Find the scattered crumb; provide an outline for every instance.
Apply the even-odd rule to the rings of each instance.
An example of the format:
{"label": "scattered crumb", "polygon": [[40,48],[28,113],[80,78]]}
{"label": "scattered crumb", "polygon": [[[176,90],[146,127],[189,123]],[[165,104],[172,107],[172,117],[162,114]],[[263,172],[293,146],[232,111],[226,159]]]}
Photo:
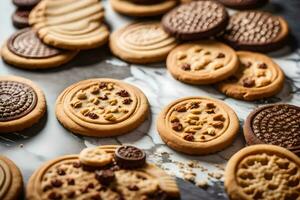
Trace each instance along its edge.
{"label": "scattered crumb", "polygon": [[191,172],[187,173],[184,173],[183,177],[184,179],[193,183],[195,182],[196,174]]}
{"label": "scattered crumb", "polygon": [[207,180],[200,180],[196,182],[196,186],[200,187],[201,188],[206,189],[208,187],[208,183]]}

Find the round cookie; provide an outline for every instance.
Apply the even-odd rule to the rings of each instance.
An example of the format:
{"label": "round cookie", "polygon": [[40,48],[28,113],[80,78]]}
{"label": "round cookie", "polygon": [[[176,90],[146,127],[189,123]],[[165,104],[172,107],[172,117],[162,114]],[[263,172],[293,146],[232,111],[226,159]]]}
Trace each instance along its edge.
{"label": "round cookie", "polygon": [[79,158],[80,162],[84,164],[89,166],[100,167],[107,165],[112,162],[113,158],[113,156],[102,149],[97,147],[95,148],[87,148],[81,151],[80,155],[79,153]]}
{"label": "round cookie", "polygon": [[195,40],[204,38],[214,36],[224,30],[228,23],[229,18],[226,10],[224,6],[219,3],[215,1],[203,0],[199,1],[194,1],[189,3],[183,4],[175,8],[164,16],[162,20],[162,24],[165,30],[172,35],[177,38],[183,40]]}
{"label": "round cookie", "polygon": [[287,22],[283,18],[279,16],[275,16],[269,13],[260,11],[246,11],[242,12],[238,12],[232,16],[230,18],[229,24],[226,29],[222,38],[222,39],[233,47],[237,49],[253,51],[266,52],[277,50],[285,45],[287,40],[289,31]]}
{"label": "round cookie", "polygon": [[9,159],[3,156],[0,156],[0,199],[3,200],[17,200],[21,198],[21,196],[23,188],[23,179],[20,171],[18,167]]}
{"label": "round cookie", "polygon": [[57,67],[71,60],[77,53],[77,51],[69,51],[63,50],[48,46],[41,41],[37,36],[36,32],[28,27],[27,29],[23,29],[17,32],[9,38],[2,48],[1,53],[3,60],[9,64],[20,68],[29,69],[41,69]]}
{"label": "round cookie", "polygon": [[46,110],[46,102],[45,97],[42,91],[36,84],[29,80],[20,77],[12,76],[0,76],[0,133],[5,133],[19,131],[30,127],[41,119],[44,114]]}
{"label": "round cookie", "polygon": [[277,94],[282,88],[285,80],[284,74],[280,68],[272,59],[267,56],[262,54],[242,51],[236,53],[240,60],[240,67],[238,71],[232,76],[229,79],[219,83],[217,88],[223,93],[230,97],[243,100],[250,101],[257,100],[273,96]]}
{"label": "round cookie", "polygon": [[130,24],[116,31],[111,35],[110,42],[110,48],[114,55],[128,62],[133,63],[145,64],[159,62],[165,60],[168,54],[177,44],[174,38],[170,36],[164,31],[159,22],[140,22],[136,23]]}
{"label": "round cookie", "polygon": [[167,58],[167,68],[174,78],[178,80],[186,83],[195,84],[210,84],[218,82],[223,80],[227,78],[236,72],[239,66],[239,61],[235,51],[228,46],[222,43],[215,41],[205,40],[207,41],[197,41],[199,42],[181,44],[171,51]]}
{"label": "round cookie", "polygon": [[299,139],[300,131],[300,107],[292,105],[284,104],[273,104],[260,107],[250,113],[245,122],[243,127],[244,133],[245,138],[248,145],[261,144],[271,144],[280,146],[286,148],[295,153],[298,154],[300,153],[300,137]]}
{"label": "round cookie", "polygon": [[225,172],[225,188],[230,200],[266,199],[264,200],[281,199],[289,200],[287,199],[299,199],[300,195],[299,187],[300,171],[300,161],[299,157],[284,148],[272,145],[252,145],[254,146],[247,147],[241,150],[232,157],[227,164]]}
{"label": "round cookie", "polygon": [[178,151],[193,155],[201,155],[213,153],[221,150],[230,145],[238,132],[239,128],[239,121],[234,111],[224,103],[218,100],[204,97],[188,97],[186,98],[178,99],[167,106],[159,115],[157,119],[157,129],[161,137],[166,144],[172,148]]}
{"label": "round cookie", "polygon": [[122,81],[111,79],[103,79],[91,79],[79,82],[70,86],[61,93],[56,102],[56,115],[58,119],[64,127],[75,133],[84,135],[102,137],[106,137],[119,135],[127,133],[138,127],[148,116],[149,105],[147,99],[139,89]]}
{"label": "round cookie", "polygon": [[16,28],[24,28],[29,26],[29,22],[28,19],[30,11],[31,10],[25,10],[17,9],[12,16],[12,20],[13,24]]}
{"label": "round cookie", "polygon": [[[104,167],[100,167],[96,168],[83,165],[79,162],[78,155],[67,155],[47,162],[32,175],[27,186],[26,200],[46,200],[59,199],[63,200],[70,199],[103,199],[107,200],[126,199],[167,199],[177,197],[180,195],[177,185],[174,179],[168,175],[161,169],[155,165],[146,163],[142,168],[128,169],[122,169],[114,162],[111,163]],[[109,154],[114,155],[115,150],[120,146],[109,145],[97,147],[105,151]]]}
{"label": "round cookie", "polygon": [[41,0],[12,0],[13,4],[18,7],[21,8],[23,8],[30,9],[37,5],[40,1]]}
{"label": "round cookie", "polygon": [[177,1],[175,0],[166,0],[159,2],[151,4],[146,4],[136,3],[132,1],[128,0],[110,0],[110,3],[113,9],[117,12],[128,16],[139,17],[145,17],[156,16],[164,14],[171,9],[177,5]]}
{"label": "round cookie", "polygon": [[226,6],[235,9],[254,9],[262,6],[268,3],[269,0],[217,0]]}

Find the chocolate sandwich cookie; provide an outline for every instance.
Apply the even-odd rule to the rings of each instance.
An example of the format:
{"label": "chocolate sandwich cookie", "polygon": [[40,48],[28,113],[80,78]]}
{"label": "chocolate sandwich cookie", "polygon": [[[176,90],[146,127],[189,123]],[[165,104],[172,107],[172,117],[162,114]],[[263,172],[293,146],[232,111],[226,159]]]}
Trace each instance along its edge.
{"label": "chocolate sandwich cookie", "polygon": [[29,26],[29,22],[28,20],[30,19],[28,19],[30,12],[30,10],[17,9],[12,16],[12,20],[13,24],[16,28],[24,28]]}
{"label": "chocolate sandwich cookie", "polygon": [[38,37],[35,31],[29,28],[27,28],[17,32],[10,37],[6,43],[2,48],[1,54],[4,61],[10,64],[20,68],[31,69],[41,69],[55,67],[59,66],[67,62],[73,58],[77,53],[77,51],[68,51],[55,48],[47,45],[42,42]]}
{"label": "chocolate sandwich cookie", "polygon": [[267,12],[257,11],[246,11],[242,12],[239,12],[230,17],[229,23],[222,37],[224,41],[231,45],[233,47],[237,49],[254,51],[265,52],[273,51],[278,49],[284,46],[287,39],[289,31],[287,22],[283,18],[279,16],[275,16]]}
{"label": "chocolate sandwich cookie", "polygon": [[179,39],[184,40],[192,40],[201,39],[207,37],[215,36],[223,30],[224,30],[228,23],[229,18],[225,7],[221,4],[215,1],[204,0],[202,1],[196,1],[181,5],[175,8],[165,15],[162,20],[162,24],[165,30],[172,35]]}
{"label": "chocolate sandwich cookie", "polygon": [[235,9],[252,9],[260,7],[266,4],[270,0],[217,0],[226,6]]}
{"label": "chocolate sandwich cookie", "polygon": [[252,112],[250,114],[247,118],[243,128],[246,141],[248,145],[259,144],[271,144],[280,146],[286,148],[295,153],[299,154],[300,152],[300,107],[292,105],[284,104],[274,104],[260,107]]}
{"label": "chocolate sandwich cookie", "polygon": [[133,146],[125,145],[116,149],[115,155],[115,159],[118,165],[123,168],[128,169],[135,168],[139,168],[144,166],[146,161],[146,156],[145,152],[138,148]]}
{"label": "chocolate sandwich cookie", "polygon": [[46,110],[46,103],[44,95],[40,88],[35,84],[29,80],[20,77],[12,76],[0,76],[0,132],[10,132],[19,131],[30,127],[34,124],[37,123],[44,114]]}
{"label": "chocolate sandwich cookie", "polygon": [[40,1],[41,0],[12,0],[13,4],[20,8],[24,8],[28,9],[32,8],[37,5]]}

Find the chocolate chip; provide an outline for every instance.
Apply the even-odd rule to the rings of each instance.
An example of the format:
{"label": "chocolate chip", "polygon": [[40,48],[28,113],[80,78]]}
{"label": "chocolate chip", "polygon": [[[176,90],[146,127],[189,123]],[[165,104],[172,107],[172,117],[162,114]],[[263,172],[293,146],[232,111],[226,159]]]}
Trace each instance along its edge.
{"label": "chocolate chip", "polygon": [[113,182],[115,180],[115,176],[114,171],[107,169],[109,170],[100,170],[95,172],[95,178],[102,184],[106,186]]}
{"label": "chocolate chip", "polygon": [[264,63],[260,63],[258,66],[258,68],[263,69],[267,69],[267,65]]}
{"label": "chocolate chip", "polygon": [[63,182],[58,179],[55,179],[51,181],[51,185],[54,187],[61,187],[63,183]]}
{"label": "chocolate chip", "polygon": [[99,96],[98,99],[103,100],[108,100],[108,96],[106,95],[102,96]]}
{"label": "chocolate chip", "polygon": [[188,134],[184,136],[184,140],[190,141],[194,141],[194,136],[190,134]]}
{"label": "chocolate chip", "polygon": [[172,124],[172,129],[176,131],[182,131],[183,129],[183,127],[181,123],[179,122],[175,122],[173,123]]}
{"label": "chocolate chip", "polygon": [[67,178],[67,181],[68,185],[75,185],[75,180],[72,178]]}
{"label": "chocolate chip", "polygon": [[90,183],[86,186],[89,188],[94,188],[94,184],[92,183]]}
{"label": "chocolate chip", "polygon": [[54,200],[61,200],[62,199],[62,195],[56,192],[51,192],[48,196],[49,199]]}
{"label": "chocolate chip", "polygon": [[88,115],[89,118],[93,119],[97,119],[100,117],[98,115],[92,112],[89,112]]}
{"label": "chocolate chip", "polygon": [[178,112],[186,112],[187,110],[187,108],[183,105],[179,105],[181,106],[178,106],[174,109]]}
{"label": "chocolate chip", "polygon": [[116,93],[116,94],[122,97],[129,97],[130,95],[129,94],[126,90],[122,90]]}
{"label": "chocolate chip", "polygon": [[206,104],[207,108],[210,108],[211,109],[216,107],[214,103],[208,103]]}
{"label": "chocolate chip", "polygon": [[102,199],[100,195],[98,194],[94,194],[96,195],[91,196],[91,200],[101,200]]}
{"label": "chocolate chip", "polygon": [[146,161],[146,154],[140,149],[136,147],[128,145],[124,145],[116,149],[115,154],[115,159],[118,165],[123,168],[138,168],[144,166],[144,165]]}
{"label": "chocolate chip", "polygon": [[66,174],[65,170],[59,168],[58,170],[57,168],[57,174],[61,176],[64,176]]}
{"label": "chocolate chip", "polygon": [[191,102],[190,107],[190,109],[195,109],[200,107],[200,103],[198,102]]}
{"label": "chocolate chip", "polygon": [[80,168],[81,167],[81,163],[79,162],[73,162],[73,167],[76,168]]}
{"label": "chocolate chip", "polygon": [[74,198],[76,193],[75,191],[70,191],[67,193],[67,197],[70,198]]}
{"label": "chocolate chip", "polygon": [[101,82],[99,86],[100,89],[106,88],[107,87],[107,83],[103,82]]}
{"label": "chocolate chip", "polygon": [[135,185],[130,186],[126,187],[131,191],[138,191],[139,189],[139,187]]}
{"label": "chocolate chip", "polygon": [[225,54],[223,53],[219,53],[216,58],[224,58],[225,56]]}
{"label": "chocolate chip", "polygon": [[181,68],[185,71],[187,71],[191,70],[191,65],[187,63],[183,63],[185,64],[182,64]]}
{"label": "chocolate chip", "polygon": [[251,87],[255,86],[255,80],[254,79],[250,77],[247,77],[243,79],[243,86],[246,87],[250,88]]}
{"label": "chocolate chip", "polygon": [[131,103],[133,100],[129,98],[125,98],[127,99],[124,99],[122,103],[126,105],[132,104]]}

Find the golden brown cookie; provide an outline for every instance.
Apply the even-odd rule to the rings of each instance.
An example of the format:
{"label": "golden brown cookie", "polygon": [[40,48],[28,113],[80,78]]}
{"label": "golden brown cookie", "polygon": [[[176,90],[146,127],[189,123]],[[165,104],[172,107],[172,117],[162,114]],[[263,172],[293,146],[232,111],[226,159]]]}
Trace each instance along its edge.
{"label": "golden brown cookie", "polygon": [[189,154],[196,155],[201,155],[208,154],[219,151],[230,145],[238,132],[239,128],[239,121],[234,111],[224,103],[219,100],[205,97],[186,97],[175,101],[168,105],[159,115],[157,122],[157,129],[161,137],[166,144],[175,150]]}
{"label": "golden brown cookie", "polygon": [[168,54],[177,44],[174,38],[170,36],[165,32],[161,26],[160,22],[138,22],[136,23],[130,24],[116,31],[111,35],[110,42],[110,48],[113,53],[114,54],[122,59],[131,63],[141,63],[139,64],[153,63],[165,60]]}
{"label": "golden brown cookie", "polygon": [[180,81],[192,84],[210,84],[218,82],[223,80],[227,78],[236,72],[239,66],[239,61],[235,51],[228,46],[222,43],[215,41],[208,41],[202,41],[191,43],[186,43],[178,46],[169,53],[167,60],[167,68],[174,78]]}
{"label": "golden brown cookie", "polygon": [[44,114],[46,110],[46,102],[45,97],[42,91],[36,84],[31,81],[27,79],[15,76],[0,76],[0,133],[6,133],[10,132],[19,131],[30,127],[41,119]]}
{"label": "golden brown cookie", "polygon": [[9,159],[3,156],[0,156],[0,199],[3,200],[17,200],[21,198],[21,196],[23,188],[23,181],[21,173],[17,166]]}
{"label": "golden brown cookie", "polygon": [[278,93],[282,88],[285,80],[284,74],[280,68],[272,59],[267,56],[262,54],[242,51],[238,52],[237,53],[241,64],[239,70],[232,76],[228,79],[218,84],[218,88],[220,91],[228,96],[238,99],[250,101],[261,99],[265,98],[270,97]]}
{"label": "golden brown cookie", "polygon": [[77,0],[68,0],[64,1],[43,1],[36,6],[29,16],[29,22],[37,31],[39,36],[44,43],[58,48],[75,50],[95,48],[101,46],[107,42],[109,34],[107,26],[103,23],[104,13],[104,8],[98,0],[87,0],[83,1]]}
{"label": "golden brown cookie", "polygon": [[272,200],[276,199],[285,200],[295,200],[300,198],[299,182],[300,178],[300,159],[293,153],[281,147],[270,145],[252,145],[254,146],[247,147],[241,150],[232,157],[227,164],[225,172],[225,188],[230,199],[233,200],[242,200],[257,199]]}
{"label": "golden brown cookie", "polygon": [[136,17],[145,17],[156,16],[164,14],[171,9],[176,6],[177,2],[177,0],[164,0],[160,2],[153,4],[139,4],[129,0],[110,0],[110,3],[113,9],[117,12],[126,15]]}
{"label": "golden brown cookie", "polygon": [[70,86],[61,93],[56,102],[56,115],[58,119],[64,127],[75,133],[84,135],[101,137],[114,136],[123,134],[131,131],[140,125],[145,120],[148,115],[149,105],[146,97],[139,89],[122,81],[111,79],[91,79],[79,82]]}
{"label": "golden brown cookie", "polygon": [[[99,199],[112,200],[121,199],[128,200],[147,199],[151,197],[154,199],[165,199],[169,197],[179,197],[179,190],[174,179],[166,174],[163,170],[152,164],[146,163],[142,168],[128,169],[124,169],[118,166],[114,161],[106,166],[104,167],[95,167],[84,165],[80,162],[77,155],[69,155],[47,162],[32,175],[27,186],[27,200],[47,200],[58,199],[62,200],[73,199]],[[114,155],[116,150],[120,146],[115,146],[111,145],[98,147],[110,154]]]}
{"label": "golden brown cookie", "polygon": [[80,162],[86,165],[98,167],[101,167],[106,165],[112,162],[113,158],[112,154],[107,153],[105,150],[95,147],[97,148],[87,148],[81,151],[80,155],[79,153],[79,158]]}

